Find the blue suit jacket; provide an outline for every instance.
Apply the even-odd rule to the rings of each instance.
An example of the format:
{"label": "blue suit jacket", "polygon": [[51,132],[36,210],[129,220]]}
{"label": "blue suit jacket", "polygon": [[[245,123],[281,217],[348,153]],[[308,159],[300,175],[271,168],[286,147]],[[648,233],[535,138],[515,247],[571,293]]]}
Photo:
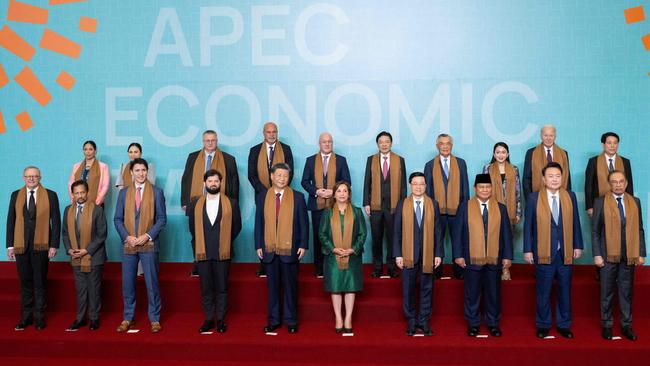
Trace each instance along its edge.
{"label": "blue suit jacket", "polygon": [[[166,224],[167,219],[166,214],[166,205],[163,190],[147,182],[145,189],[153,189],[154,197],[154,212],[155,214],[153,226],[146,232],[154,242],[154,250],[158,252],[160,243],[159,236],[160,232]],[[122,189],[119,194],[115,210],[114,223],[116,229],[123,243],[129,234],[124,224],[125,202],[127,189]],[[137,229],[139,222],[139,212],[136,210],[135,225]]]}
{"label": "blue suit jacket", "polygon": [[[402,257],[402,216],[404,200],[413,198],[408,197],[398,202],[394,215],[393,253],[395,257]],[[434,257],[444,258],[444,246],[442,240],[442,228],[440,219],[440,215],[438,203],[434,200],[433,201],[435,214],[434,225]],[[417,221],[415,221],[415,213],[413,213],[414,217],[414,263],[418,263],[421,261],[420,254],[422,250],[422,240],[415,240],[417,236],[416,232],[417,228]]]}
{"label": "blue suit jacket", "polygon": [[[315,158],[320,156],[320,152],[307,158],[304,168],[301,183],[302,186],[308,194],[308,201],[307,206],[308,210],[313,211],[318,210],[316,196],[316,185],[314,173]],[[351,184],[351,179],[349,169],[345,157],[335,154],[336,158],[336,169],[335,182],[341,181],[345,181]]]}
{"label": "blue suit jacket", "polygon": [[[303,194],[294,190],[293,189],[294,197],[293,226],[291,256],[280,256],[281,262],[290,263],[298,262],[298,257],[297,252],[299,248],[308,249],[309,239],[309,226],[308,217]],[[255,240],[255,249],[263,249],[263,262],[267,263],[271,262],[276,254],[273,252],[266,252],[264,238],[264,203],[267,192],[262,192],[256,196],[256,205],[255,228],[254,232]],[[285,190],[290,188],[288,186]]]}
{"label": "blue suit jacket", "polygon": [[[536,263],[538,259],[537,252],[537,233],[536,210],[539,192],[534,192],[529,195],[527,200],[525,212],[524,234],[523,253],[532,252]],[[574,192],[568,191],[573,205],[573,249],[583,249],[584,247],[579,216],[579,211],[576,198]],[[556,243],[559,239],[560,245],[560,250],[564,251],[564,237],[559,233],[563,233],[563,225],[562,220],[564,209],[560,206],[560,214],[558,227],[558,231],[551,230],[551,243]],[[553,258],[557,250],[556,246],[551,245],[551,258]],[[551,225],[556,226],[551,218]]]}
{"label": "blue suit jacket", "polygon": [[[461,203],[458,209],[455,223],[452,247],[454,259],[464,257],[468,269],[480,270],[484,265],[472,265],[470,261],[469,249],[470,245],[469,240],[468,208],[468,200]],[[493,267],[500,267],[503,259],[513,259],[512,232],[508,216],[507,207],[499,202],[498,207],[501,216],[499,242],[499,256],[497,264]],[[488,207],[488,211],[494,207]]]}
{"label": "blue suit jacket", "polygon": [[[453,155],[457,160],[460,173],[460,196],[459,203],[466,202],[469,198],[469,186],[468,179],[466,162],[461,158]],[[433,165],[433,164],[435,158],[426,163],[424,170],[425,178],[427,186],[426,191],[427,195],[431,198],[435,200],[434,193]],[[442,171],[442,165],[441,168]]]}

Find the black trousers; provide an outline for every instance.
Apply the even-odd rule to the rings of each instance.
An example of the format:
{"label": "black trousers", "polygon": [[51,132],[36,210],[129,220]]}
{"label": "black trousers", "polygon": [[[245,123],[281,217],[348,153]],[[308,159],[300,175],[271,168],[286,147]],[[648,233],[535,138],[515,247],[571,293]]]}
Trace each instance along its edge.
{"label": "black trousers", "polygon": [[45,315],[45,310],[47,306],[47,277],[49,261],[48,255],[48,251],[34,251],[29,249],[23,254],[16,254],[16,259],[17,269],[20,283],[22,319],[27,320],[35,318],[38,319],[43,319]]}
{"label": "black trousers", "polygon": [[222,261],[214,260],[198,261],[198,270],[200,278],[201,296],[202,305],[206,320],[211,320],[224,321],[227,310],[228,294],[228,283],[230,264],[231,260]]}
{"label": "black trousers", "polygon": [[323,274],[323,261],[324,257],[322,251],[322,244],[319,237],[319,230],[320,222],[323,210],[318,210],[314,211],[311,211],[312,224],[313,244],[313,258],[316,274]]}
{"label": "black trousers", "polygon": [[602,327],[612,328],[613,324],[613,303],[614,293],[617,288],[618,293],[620,312],[620,317],[621,327],[627,327],[632,325],[632,307],[633,287],[635,266],[629,266],[623,258],[619,263],[605,262],[605,266],[600,269],[601,277],[600,281],[601,293],[600,299],[601,313],[601,323]]}
{"label": "black trousers", "polygon": [[101,308],[101,301],[103,265],[91,266],[91,271],[88,273],[81,272],[81,267],[73,267],[73,271],[75,280],[75,285],[77,300],[77,309],[76,320],[81,321],[85,319],[87,313],[90,320],[99,320]]}
{"label": "black trousers", "polygon": [[394,222],[393,215],[389,209],[383,209],[380,211],[371,211],[370,217],[370,221],[372,240],[372,254],[374,271],[382,272],[383,263],[383,240],[385,235],[388,241],[386,249],[385,262],[387,263],[389,271],[395,271],[396,269],[395,258],[393,252],[393,244]]}
{"label": "black trousers", "polygon": [[[432,298],[434,282],[434,277],[432,273],[422,273],[422,263],[417,263],[414,268],[408,269],[404,268],[402,272],[402,291],[403,311],[407,321],[407,325],[409,329],[414,329],[417,327],[424,329],[430,327],[430,321],[432,310]],[[419,296],[416,290],[416,283],[418,279],[420,283]],[[416,309],[417,299],[419,299],[419,313]]]}

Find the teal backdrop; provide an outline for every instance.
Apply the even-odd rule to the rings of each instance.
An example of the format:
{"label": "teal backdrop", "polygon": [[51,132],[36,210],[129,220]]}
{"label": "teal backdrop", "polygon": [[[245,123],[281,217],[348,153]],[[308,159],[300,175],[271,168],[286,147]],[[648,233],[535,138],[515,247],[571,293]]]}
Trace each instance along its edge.
{"label": "teal backdrop", "polygon": [[[97,141],[99,159],[110,166],[112,187],[121,163],[127,160],[126,146],[135,140],[143,145],[144,157],[156,164],[157,184],[164,189],[167,201],[168,223],[162,235],[161,255],[162,261],[190,261],[192,257],[186,218],[180,208],[180,179],[187,154],[200,148],[203,129],[218,130],[220,148],[234,155],[238,162],[244,229],[235,242],[236,262],[255,261],[253,246],[254,193],[246,178],[248,149],[262,140],[262,124],[268,120],[278,121],[281,140],[292,146],[296,167],[292,188],[302,191],[300,179],[306,158],[316,152],[319,132],[330,131],[334,137],[336,152],[347,157],[351,166],[354,204],[360,205],[365,158],[376,151],[375,136],[382,129],[394,135],[394,151],[405,157],[408,172],[419,170],[435,155],[435,135],[446,131],[454,136],[454,153],[466,159],[471,179],[490,158],[493,143],[504,140],[511,146],[511,160],[523,171],[524,152],[539,142],[539,127],[548,123],[558,126],[557,143],[569,152],[573,184],[579,200],[586,253],[579,263],[591,263],[590,225],[584,211],[584,172],[588,158],[601,152],[600,134],[611,129],[621,135],[620,153],[632,161],[636,192],[647,215],[649,198],[647,147],[649,133],[650,59],[642,38],[650,31],[650,21],[626,21],[625,9],[650,5],[650,1],[528,1],[516,0],[488,1],[220,1],[123,0],[74,2],[37,0],[21,1],[40,8],[12,8],[9,0],[0,0],[0,152],[0,222],[5,222],[10,193],[22,185],[22,169],[29,164],[41,167],[43,185],[58,192],[62,208],[69,203],[66,184],[73,164],[82,159],[82,141],[90,139]],[[110,231],[108,242],[110,260],[120,261],[120,243],[111,221],[117,196],[113,188],[106,200]],[[34,73],[52,99],[39,98],[33,83],[18,82],[15,77],[27,66]],[[77,81],[68,91],[56,82],[62,69]],[[31,59],[21,52],[10,32],[34,47]],[[42,37],[47,28],[75,43]],[[516,260],[521,262],[521,223],[517,229]],[[370,237],[363,259],[370,260]],[[32,125],[21,118],[28,112]],[[0,235],[5,236],[6,227],[0,224]],[[0,260],[6,260],[6,253],[0,250]],[[55,259],[67,260],[61,251]]]}

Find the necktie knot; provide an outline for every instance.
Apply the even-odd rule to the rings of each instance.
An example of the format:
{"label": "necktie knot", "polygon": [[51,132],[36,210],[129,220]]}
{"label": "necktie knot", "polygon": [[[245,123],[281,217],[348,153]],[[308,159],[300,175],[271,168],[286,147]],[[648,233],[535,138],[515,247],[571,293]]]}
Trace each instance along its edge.
{"label": "necktie knot", "polygon": [[34,195],[35,191],[34,190],[30,190],[30,194],[33,195]]}

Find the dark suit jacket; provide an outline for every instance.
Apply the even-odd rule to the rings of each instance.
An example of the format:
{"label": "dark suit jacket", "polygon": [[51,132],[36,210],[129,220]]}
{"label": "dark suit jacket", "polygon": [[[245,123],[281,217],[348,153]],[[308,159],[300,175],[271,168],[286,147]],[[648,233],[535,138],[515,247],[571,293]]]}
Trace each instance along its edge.
{"label": "dark suit jacket", "polygon": [[[219,260],[220,234],[220,226],[223,211],[220,200],[218,215],[213,225],[211,224],[205,207],[202,211],[203,216],[204,236],[206,248],[206,260]],[[231,231],[231,246],[241,230],[242,225],[239,205],[237,200],[231,199],[232,214]],[[192,236],[192,248],[195,249],[195,217],[194,210],[198,199],[193,200],[188,209],[189,225],[190,232]],[[234,252],[231,247],[231,258],[234,258]]]}
{"label": "dark suit jacket", "polygon": [[[535,262],[537,262],[537,233],[536,210],[539,192],[533,192],[528,198],[526,203],[525,216],[523,239],[524,239],[523,248],[523,253],[532,252],[534,256]],[[584,247],[579,216],[579,212],[576,198],[574,193],[569,191],[573,207],[573,249],[583,249]],[[551,224],[551,243],[556,243],[559,239],[560,245],[560,250],[564,250],[564,245],[562,217],[564,210],[560,204],[560,210],[559,223],[556,230],[552,230],[556,227],[552,218],[550,218]],[[557,249],[551,245],[551,258]]]}
{"label": "dark suit jacket", "polygon": [[[599,155],[589,158],[585,173],[585,183],[584,187],[585,197],[585,203],[586,209],[590,209],[594,207],[594,200],[599,197],[599,192],[597,172],[597,159]],[[632,171],[630,161],[626,158],[619,155],[623,162],[623,166],[628,184],[626,191],[629,195],[634,195]]]}
{"label": "dark suit jacket", "polygon": [[[606,260],[607,256],[605,227],[604,218],[604,197],[598,197],[594,202],[593,208],[594,210],[592,217],[592,252],[593,256],[601,256]],[[633,197],[637,205],[639,214],[640,256],[642,257],[646,257],[645,237],[643,227],[642,210],[639,198]],[[610,243],[610,245],[622,245],[620,240],[616,243]]]}
{"label": "dark suit jacket", "polygon": [[[372,161],[374,154],[367,158],[364,180],[363,197],[363,206],[369,206],[371,202],[372,192],[371,193],[372,185]],[[406,197],[406,170],[404,158],[400,156],[401,173],[400,182],[401,187],[399,191],[399,197],[398,201]],[[386,178],[386,183],[381,185],[386,188],[381,190],[382,197],[388,199],[390,196],[390,170],[392,166],[389,170],[389,175],[387,180]]]}
{"label": "dark suit jacket", "polygon": [[[524,167],[523,180],[522,185],[524,193],[524,199],[528,199],[529,196],[532,191],[532,158],[533,152],[537,146],[531,148],[527,151],[525,156]],[[569,170],[568,172],[564,171],[562,175],[568,174],[566,191],[571,191],[571,175]],[[567,158],[567,163],[569,163],[569,156],[568,151],[564,150],[566,154]]]}
{"label": "dark suit jacket", "polygon": [[[308,249],[309,245],[309,222],[303,194],[294,190],[293,230],[292,237],[292,247],[290,256],[280,256],[281,261],[285,263],[291,263],[298,262],[298,257],[297,252],[299,248]],[[276,254],[272,252],[269,253],[265,251],[264,229],[265,222],[264,217],[264,203],[267,192],[262,192],[256,196],[256,201],[255,234],[255,249],[263,249],[263,263],[270,263]]]}
{"label": "dark suit jacket", "polygon": [[[226,182],[226,188],[225,193],[228,197],[239,200],[239,179],[236,162],[235,158],[222,150],[226,172],[224,178]],[[190,153],[187,158],[181,182],[181,206],[187,207],[191,203],[190,200],[191,187],[194,165],[199,153],[203,153],[203,149]]]}
{"label": "dark suit jacket", "polygon": [[[466,162],[461,158],[454,155],[457,160],[460,173],[460,196],[459,203],[466,202],[469,198],[469,186]],[[435,199],[434,194],[434,190],[433,167],[434,158],[425,164],[424,173],[427,186],[426,191],[430,198]],[[442,180],[446,183],[446,179],[445,179],[443,174]],[[442,165],[441,168],[442,171]]]}
{"label": "dark suit jacket", "polygon": [[[402,218],[404,199],[412,199],[408,197],[407,198],[400,200],[396,208],[394,216],[393,253],[395,257],[402,257]],[[439,207],[437,202],[433,199],[434,211],[434,257],[444,258],[444,244],[441,240],[442,236],[442,229],[440,219]],[[422,241],[423,239],[423,230],[418,228],[417,221],[415,217],[415,212],[413,212],[414,223],[413,228],[414,247],[413,251],[414,255],[414,264],[420,263],[423,249]]]}
{"label": "dark suit jacket", "polygon": [[[248,159],[248,179],[254,189],[256,196],[263,192],[265,193],[269,189],[263,185],[258,175],[257,164],[260,151],[263,145],[266,147],[266,142],[263,142],[250,148]],[[294,170],[294,164],[292,152],[290,146],[281,142],[280,143],[283,150],[285,163],[291,168],[290,172],[288,185],[290,185],[293,178]]]}
{"label": "dark suit jacket", "polygon": [[[107,259],[105,243],[107,235],[107,224],[103,208],[96,205],[93,211],[92,217],[91,240],[86,249],[91,256],[91,266],[102,265]],[[70,211],[72,215],[76,215],[76,204],[67,206],[64,210],[62,224],[62,236],[66,254],[71,248],[70,235],[76,235],[76,233],[69,233],[68,231],[67,218]]]}
{"label": "dark suit jacket", "polygon": [[[316,197],[316,190],[317,190],[314,173],[315,158],[321,158],[320,153],[308,157],[305,164],[301,184],[302,186],[308,194],[308,200],[307,207],[309,211],[314,211],[318,210]],[[349,170],[346,159],[346,158],[335,153],[336,159],[336,163],[335,182],[341,181],[345,181],[351,184],[351,179]]]}
{"label": "dark suit jacket", "polygon": [[[50,208],[50,224],[49,247],[58,249],[60,245],[60,225],[61,221],[60,216],[58,196],[54,191],[47,189]],[[16,221],[15,206],[19,190],[15,190],[11,195],[7,218],[6,241],[6,248],[14,247],[14,229]],[[24,212],[25,222],[25,238],[27,238],[28,222],[25,208]],[[31,250],[33,243],[26,243],[26,251]],[[42,191],[40,187],[38,191]]]}
{"label": "dark suit jacket", "polygon": [[[472,265],[470,259],[470,245],[469,234],[468,211],[468,200],[460,204],[457,213],[455,223],[452,247],[454,259],[459,258],[464,258],[468,268],[479,270],[484,266],[480,265]],[[512,231],[508,216],[507,207],[499,202],[498,207],[501,216],[499,242],[499,257],[496,267],[501,267],[503,259],[513,259]],[[487,211],[495,208],[490,206]]]}
{"label": "dark suit jacket", "polygon": [[[159,234],[166,224],[167,219],[166,214],[166,209],[165,198],[162,189],[147,182],[145,189],[154,189],[154,225],[146,232],[154,242],[154,249],[158,253],[160,241]],[[125,203],[127,189],[122,189],[119,193],[116,205],[114,219],[114,224],[122,242],[124,242],[127,236],[129,235],[124,223]],[[135,226],[137,229],[139,221],[139,212],[136,211]],[[138,235],[142,235],[144,233],[138,233]]]}

